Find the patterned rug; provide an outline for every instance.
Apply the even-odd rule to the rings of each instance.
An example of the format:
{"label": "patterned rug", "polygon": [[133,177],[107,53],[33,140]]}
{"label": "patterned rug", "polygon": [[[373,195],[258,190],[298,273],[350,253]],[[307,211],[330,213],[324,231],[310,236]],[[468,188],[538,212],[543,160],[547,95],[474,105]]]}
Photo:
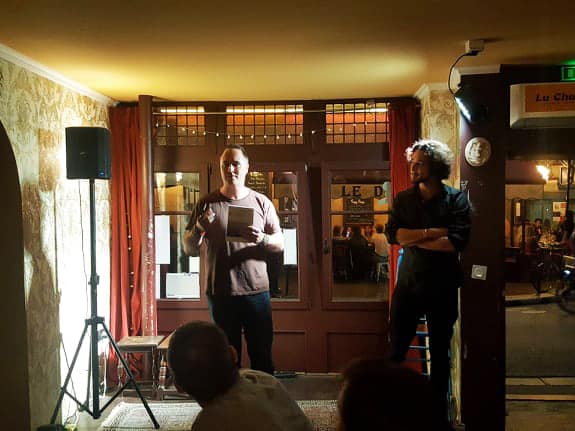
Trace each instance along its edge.
{"label": "patterned rug", "polygon": [[[160,426],[160,430],[173,431],[189,431],[197,415],[201,409],[197,403],[191,402],[149,402],[148,404]],[[99,428],[100,431],[145,431],[154,430],[153,424],[142,403],[134,403],[120,402],[112,411]],[[332,431],[336,430],[337,414],[336,400],[305,400],[297,402],[313,424],[315,431]]]}

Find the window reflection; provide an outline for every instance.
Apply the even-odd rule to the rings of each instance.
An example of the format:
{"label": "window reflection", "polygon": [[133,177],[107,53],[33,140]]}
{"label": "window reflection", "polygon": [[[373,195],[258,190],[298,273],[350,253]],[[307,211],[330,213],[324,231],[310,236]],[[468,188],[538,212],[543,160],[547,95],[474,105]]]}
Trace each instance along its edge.
{"label": "window reflection", "polygon": [[192,210],[200,196],[199,179],[199,173],[163,172],[159,172],[154,175],[155,184],[154,185],[154,212],[171,212],[192,211]]}
{"label": "window reflection", "polygon": [[187,256],[184,252],[182,246],[182,241],[191,211],[200,197],[200,191],[199,187],[200,173],[189,173],[173,172],[167,173],[161,172],[154,175],[155,242],[156,276],[156,292],[158,298],[186,298],[199,299],[200,295],[199,274],[199,258]]}
{"label": "window reflection", "polygon": [[270,293],[275,300],[293,300],[299,298],[298,240],[298,220],[299,216],[298,207],[297,173],[289,171],[251,171],[246,178],[246,185],[254,190],[266,195],[273,203],[278,215],[284,238],[285,247],[282,253],[268,253],[267,259],[268,275],[270,282]]}

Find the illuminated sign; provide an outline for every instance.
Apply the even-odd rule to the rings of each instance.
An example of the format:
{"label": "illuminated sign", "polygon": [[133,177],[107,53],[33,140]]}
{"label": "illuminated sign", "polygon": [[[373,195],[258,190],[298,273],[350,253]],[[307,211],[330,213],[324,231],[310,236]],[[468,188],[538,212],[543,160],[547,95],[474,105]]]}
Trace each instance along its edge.
{"label": "illuminated sign", "polygon": [[561,80],[564,81],[575,81],[575,66],[563,66],[561,69]]}
{"label": "illuminated sign", "polygon": [[575,110],[575,84],[567,84],[563,83],[549,84],[531,85],[525,87],[525,112],[546,112],[569,111]]}
{"label": "illuminated sign", "polygon": [[510,127],[515,128],[542,128],[546,127],[567,128],[575,128],[575,82],[554,82],[552,83],[536,83],[516,84],[510,86]]}

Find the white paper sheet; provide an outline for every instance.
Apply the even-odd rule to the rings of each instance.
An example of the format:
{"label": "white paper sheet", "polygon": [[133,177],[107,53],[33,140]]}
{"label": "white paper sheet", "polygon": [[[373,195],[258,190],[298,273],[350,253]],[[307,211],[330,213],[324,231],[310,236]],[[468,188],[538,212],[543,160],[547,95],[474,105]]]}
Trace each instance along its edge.
{"label": "white paper sheet", "polygon": [[185,298],[200,299],[200,292],[199,273],[166,273],[166,298]]}
{"label": "white paper sheet", "polygon": [[297,229],[283,229],[284,243],[284,254],[283,261],[284,265],[297,265]]}
{"label": "white paper sheet", "polygon": [[155,215],[155,252],[156,264],[170,264],[170,216],[166,215]]}

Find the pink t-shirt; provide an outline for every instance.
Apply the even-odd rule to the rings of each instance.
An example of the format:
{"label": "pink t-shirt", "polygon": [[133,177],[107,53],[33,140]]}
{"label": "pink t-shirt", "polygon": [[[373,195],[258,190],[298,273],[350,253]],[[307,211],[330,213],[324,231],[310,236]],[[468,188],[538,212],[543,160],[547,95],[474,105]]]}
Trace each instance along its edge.
{"label": "pink t-shirt", "polygon": [[215,215],[215,219],[207,229],[202,244],[197,250],[201,253],[203,262],[201,284],[207,294],[213,296],[248,295],[263,292],[269,290],[269,281],[267,273],[266,256],[267,252],[263,246],[254,243],[226,241],[226,230],[228,219],[228,209],[230,205],[249,207],[254,209],[254,216],[253,225],[268,234],[274,234],[281,231],[279,220],[275,208],[270,200],[263,194],[250,190],[247,196],[241,199],[233,200],[226,197],[218,191],[212,192],[199,201],[189,221],[187,230],[196,231],[195,224],[197,219],[205,207],[209,206]]}

